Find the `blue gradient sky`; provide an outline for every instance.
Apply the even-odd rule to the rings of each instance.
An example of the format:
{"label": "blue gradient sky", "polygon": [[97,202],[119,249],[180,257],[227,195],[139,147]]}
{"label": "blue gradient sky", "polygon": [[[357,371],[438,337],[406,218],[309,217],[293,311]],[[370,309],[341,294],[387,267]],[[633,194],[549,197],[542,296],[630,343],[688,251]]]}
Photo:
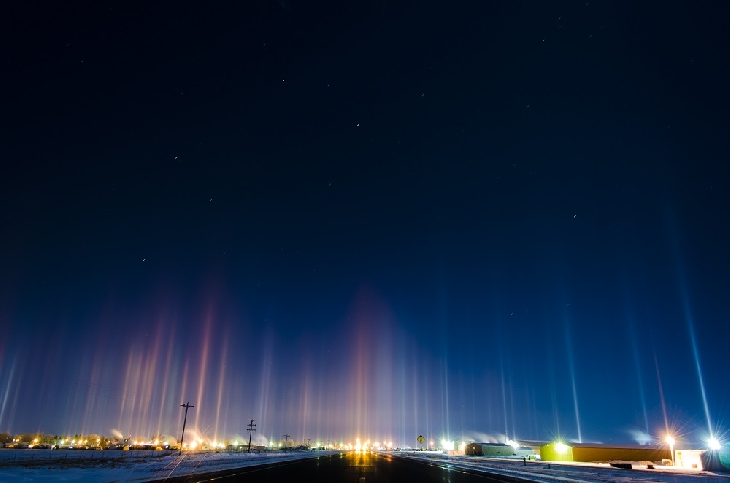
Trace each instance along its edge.
{"label": "blue gradient sky", "polygon": [[455,6],[431,2],[346,4],[260,1],[210,7],[106,1],[96,3],[36,3],[2,7],[4,45],[11,45],[0,68],[6,92],[0,147],[3,171],[0,181],[0,432],[178,434],[184,401],[192,402],[187,427],[197,434],[218,439],[245,435],[245,423],[256,418],[260,437],[347,441],[359,437],[415,446],[415,437],[563,439],[625,443],[662,439],[668,427],[687,446],[699,446],[709,433],[726,435],[730,390],[725,382],[729,273],[728,185],[728,55],[720,35],[729,18],[727,5],[699,6],[685,2],[532,2]]}

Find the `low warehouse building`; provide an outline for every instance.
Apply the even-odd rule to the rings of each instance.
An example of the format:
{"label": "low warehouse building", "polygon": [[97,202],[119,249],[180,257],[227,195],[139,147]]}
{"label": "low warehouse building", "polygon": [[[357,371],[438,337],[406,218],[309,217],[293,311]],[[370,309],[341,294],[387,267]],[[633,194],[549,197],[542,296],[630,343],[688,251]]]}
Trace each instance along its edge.
{"label": "low warehouse building", "polygon": [[470,443],[466,445],[465,451],[465,455],[499,457],[514,456],[514,449],[511,445],[496,443]]}
{"label": "low warehouse building", "polygon": [[543,461],[601,462],[622,461],[633,462],[646,461],[658,463],[671,460],[671,449],[658,446],[620,445],[610,445],[586,443],[573,443],[569,444],[559,443],[550,443],[540,446],[540,456]]}

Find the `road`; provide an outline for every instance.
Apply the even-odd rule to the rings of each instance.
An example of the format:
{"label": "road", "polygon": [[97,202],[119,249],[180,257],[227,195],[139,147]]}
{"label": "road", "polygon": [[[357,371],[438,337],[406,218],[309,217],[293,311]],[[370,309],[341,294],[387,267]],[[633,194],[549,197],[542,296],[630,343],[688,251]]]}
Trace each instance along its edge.
{"label": "road", "polygon": [[420,483],[438,482],[459,483],[489,483],[493,482],[524,483],[526,480],[484,473],[474,473],[448,467],[442,464],[420,462],[396,457],[386,454],[349,452],[283,463],[243,468],[210,474],[166,479],[168,483],[218,482],[223,483],[243,482],[248,483],[271,482],[285,482],[290,481],[300,483],[306,482],[327,483],[331,482],[344,483],[379,483],[416,481]]}

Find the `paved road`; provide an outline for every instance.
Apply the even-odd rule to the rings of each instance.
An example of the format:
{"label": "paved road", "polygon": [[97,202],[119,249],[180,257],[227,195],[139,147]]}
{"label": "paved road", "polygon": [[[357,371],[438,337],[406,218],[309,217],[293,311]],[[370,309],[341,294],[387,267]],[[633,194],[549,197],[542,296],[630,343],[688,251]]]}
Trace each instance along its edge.
{"label": "paved road", "polygon": [[360,483],[415,482],[421,483],[438,482],[458,483],[525,482],[526,480],[482,473],[471,473],[437,464],[420,462],[381,454],[348,452],[344,453],[282,463],[224,471],[213,474],[167,479],[168,483],[216,482],[225,483],[243,482],[247,483],[274,482]]}

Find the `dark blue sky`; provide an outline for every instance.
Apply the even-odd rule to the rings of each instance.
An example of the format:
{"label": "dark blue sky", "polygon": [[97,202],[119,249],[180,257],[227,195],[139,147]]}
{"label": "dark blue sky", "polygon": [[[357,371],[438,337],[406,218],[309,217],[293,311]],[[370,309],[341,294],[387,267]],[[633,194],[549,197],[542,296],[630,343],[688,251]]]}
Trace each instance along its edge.
{"label": "dark blue sky", "polygon": [[415,447],[415,435],[500,440],[511,438],[635,442],[639,433],[662,439],[667,427],[687,446],[698,446],[710,432],[723,436],[728,427],[730,391],[725,383],[729,273],[728,178],[730,57],[724,32],[730,18],[728,6],[690,2],[479,2],[458,6],[440,2],[305,2],[284,0],[218,4],[99,2],[24,2],[2,7],[2,107],[0,201],[0,432],[178,434],[182,401],[192,401],[189,427],[202,437],[237,437],[252,417],[266,439],[383,439]]}

